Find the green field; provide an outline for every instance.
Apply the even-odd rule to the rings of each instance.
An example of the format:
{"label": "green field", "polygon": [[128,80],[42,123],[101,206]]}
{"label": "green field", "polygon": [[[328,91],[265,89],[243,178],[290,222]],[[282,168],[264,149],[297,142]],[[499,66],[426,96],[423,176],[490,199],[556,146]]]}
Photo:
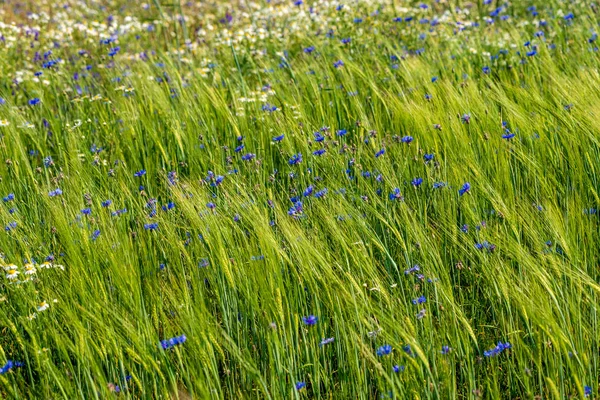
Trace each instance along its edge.
{"label": "green field", "polygon": [[0,225],[0,352],[0,399],[543,399],[597,398],[600,372],[599,308],[600,302],[600,54],[595,31],[600,23],[600,5],[590,1],[529,0],[521,2],[442,0],[424,3],[404,0],[253,0],[180,2],[0,0]]}

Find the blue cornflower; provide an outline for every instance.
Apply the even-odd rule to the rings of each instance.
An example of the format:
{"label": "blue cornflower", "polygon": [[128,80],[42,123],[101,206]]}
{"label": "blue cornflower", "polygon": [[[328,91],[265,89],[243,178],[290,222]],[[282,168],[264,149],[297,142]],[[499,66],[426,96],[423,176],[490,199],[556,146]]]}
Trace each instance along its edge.
{"label": "blue cornflower", "polygon": [[15,361],[10,360],[6,360],[8,361],[0,368],[0,375],[6,374],[8,372],[12,369],[15,368],[24,366],[23,365],[23,363]]}
{"label": "blue cornflower", "polygon": [[466,113],[467,114],[463,114],[462,118],[461,116],[461,121],[466,124],[469,124],[471,119],[471,118],[470,114]]}
{"label": "blue cornflower", "polygon": [[380,347],[376,350],[376,355],[379,356],[385,356],[391,354],[392,350],[392,346],[388,344],[387,344]]}
{"label": "blue cornflower", "polygon": [[84,215],[90,215],[91,213],[91,208],[85,208],[81,210],[81,213]]}
{"label": "blue cornflower", "polygon": [[282,134],[280,135],[272,138],[273,143],[274,142],[279,142],[283,140],[284,138],[284,134]]}
{"label": "blue cornflower", "polygon": [[149,223],[144,225],[144,229],[148,230],[153,231],[157,229],[158,229],[158,223],[154,222],[156,223]]}
{"label": "blue cornflower", "polygon": [[347,130],[345,129],[341,129],[336,132],[337,136],[345,136],[347,134]]}
{"label": "blue cornflower", "polygon": [[393,370],[393,372],[398,373],[403,372],[405,370],[405,366],[394,365],[392,368]]}
{"label": "blue cornflower", "polygon": [[423,180],[423,179],[419,177],[412,179],[412,182],[411,182],[414,187],[418,187],[422,184]]}
{"label": "blue cornflower", "polygon": [[395,188],[392,193],[389,194],[389,199],[392,200],[403,200],[403,196],[401,195],[400,190],[399,188]]}
{"label": "blue cornflower", "polygon": [[489,66],[485,66],[482,68],[482,72],[485,74],[489,74],[490,73],[490,69]]}
{"label": "blue cornflower", "polygon": [[384,154],[385,153],[385,149],[383,147],[382,149],[375,153],[375,157],[378,158]]}
{"label": "blue cornflower", "polygon": [[334,62],[334,64],[333,64],[335,68],[339,68],[343,66],[344,66],[344,64],[342,60],[337,60],[339,61]]}
{"label": "blue cornflower", "polygon": [[423,296],[421,296],[417,298],[412,300],[412,303],[415,305],[422,304],[426,302],[426,297],[422,295]]}
{"label": "blue cornflower", "polygon": [[8,202],[14,200],[15,196],[13,193],[9,193],[8,195],[3,198],[4,203],[5,202]]}
{"label": "blue cornflower", "polygon": [[442,347],[441,354],[445,355],[449,353],[451,350],[451,348],[449,346],[445,345],[443,346]]}
{"label": "blue cornflower", "polygon": [[324,154],[327,151],[324,149],[319,149],[315,151],[312,154],[316,156],[320,156]]}
{"label": "blue cornflower", "polygon": [[253,153],[248,153],[242,156],[242,158],[243,161],[248,161],[253,159],[254,157],[255,159],[255,154]]}
{"label": "blue cornflower", "polygon": [[242,144],[238,146],[233,150],[237,153],[241,152],[241,150],[243,150],[245,146],[246,145]]}
{"label": "blue cornflower", "polygon": [[33,98],[28,101],[28,103],[29,105],[34,106],[40,103],[42,101],[38,98]]}
{"label": "blue cornflower", "polygon": [[303,196],[307,197],[311,195],[313,192],[314,187],[311,185],[307,187],[303,193]]}
{"label": "blue cornflower", "polygon": [[567,21],[574,19],[574,14],[571,12],[569,13],[568,14],[564,16],[564,20]]}
{"label": "blue cornflower", "polygon": [[335,338],[333,337],[329,338],[325,338],[320,342],[320,346],[323,346],[328,344],[333,343]]}
{"label": "blue cornflower", "polygon": [[425,162],[428,162],[433,160],[434,158],[434,154],[432,153],[430,154],[425,154],[424,157],[423,156]]}
{"label": "blue cornflower", "polygon": [[49,196],[52,197],[59,196],[63,194],[63,191],[59,188],[58,188],[54,190],[49,192]]}
{"label": "blue cornflower", "polygon": [[347,44],[351,42],[351,38],[343,38],[341,41],[342,44]]}
{"label": "blue cornflower", "polygon": [[53,165],[55,165],[54,164],[53,160],[51,156],[48,156],[43,159],[43,163],[45,167],[49,167]]}
{"label": "blue cornflower", "polygon": [[493,349],[485,351],[484,352],[484,356],[487,357],[492,357],[497,355],[504,351],[504,350],[509,349],[512,347],[510,343],[509,342],[503,343],[500,340],[497,345]]}
{"label": "blue cornflower", "polygon": [[300,391],[301,390],[305,388],[306,387],[306,383],[304,382],[297,382],[295,385],[296,390]]}
{"label": "blue cornflower", "polygon": [[502,138],[506,140],[509,140],[513,138],[517,134],[512,133],[507,129],[505,129],[505,134],[502,135]]}
{"label": "blue cornflower", "polygon": [[312,326],[316,324],[319,318],[313,315],[309,315],[309,316],[302,317],[302,320],[304,324],[308,326]]}
{"label": "blue cornflower", "polygon": [[145,175],[146,174],[146,170],[142,169],[143,170],[140,170],[134,173],[134,176],[137,177],[141,177]]}
{"label": "blue cornflower", "polygon": [[177,336],[167,340],[163,340],[159,342],[161,346],[164,350],[167,350],[176,346],[177,345],[183,344],[187,339],[185,335],[180,335],[182,336]]}
{"label": "blue cornflower", "polygon": [[106,208],[107,207],[111,205],[112,204],[112,200],[108,199],[109,200],[106,200],[101,203],[102,207]]}
{"label": "blue cornflower", "polygon": [[200,259],[198,266],[201,268],[204,268],[209,266],[209,260],[207,258],[204,258]]}
{"label": "blue cornflower", "polygon": [[585,385],[584,388],[584,395],[587,397],[591,395],[592,393],[592,388],[589,386]]}
{"label": "blue cornflower", "polygon": [[407,135],[407,136],[402,137],[401,140],[402,143],[410,144],[414,139],[412,136]]}
{"label": "blue cornflower", "polygon": [[310,46],[306,48],[305,47],[303,51],[308,54],[312,53],[315,49],[315,47],[314,46]]}
{"label": "blue cornflower", "polygon": [[325,138],[320,132],[315,132],[314,134],[314,138],[315,142],[323,142]]}
{"label": "blue cornflower", "polygon": [[459,194],[460,196],[464,195],[464,194],[469,192],[471,188],[471,186],[469,182],[465,182],[467,183],[464,183],[461,189],[459,189]]}
{"label": "blue cornflower", "polygon": [[289,165],[297,165],[302,162],[302,155],[301,153],[297,153],[290,158],[288,162]]}
{"label": "blue cornflower", "polygon": [[100,236],[101,232],[100,230],[95,230],[92,235],[91,238],[92,241],[94,241]]}

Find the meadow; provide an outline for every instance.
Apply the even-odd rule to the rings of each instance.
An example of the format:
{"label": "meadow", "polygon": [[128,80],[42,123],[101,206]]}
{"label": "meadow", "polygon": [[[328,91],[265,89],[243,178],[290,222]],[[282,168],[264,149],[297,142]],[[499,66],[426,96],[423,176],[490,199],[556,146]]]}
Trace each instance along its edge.
{"label": "meadow", "polygon": [[349,0],[121,1],[0,1],[0,162],[0,312],[0,399],[536,399],[597,398],[600,370],[598,307],[600,303],[600,58],[597,41],[600,5],[588,0],[461,1]]}

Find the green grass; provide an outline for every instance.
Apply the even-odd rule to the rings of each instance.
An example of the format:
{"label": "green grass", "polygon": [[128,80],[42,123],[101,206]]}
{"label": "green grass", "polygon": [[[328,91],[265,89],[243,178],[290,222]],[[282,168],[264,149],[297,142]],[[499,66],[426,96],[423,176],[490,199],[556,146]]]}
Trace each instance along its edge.
{"label": "green grass", "polygon": [[[600,365],[598,320],[599,262],[600,58],[591,35],[599,20],[590,1],[513,3],[489,26],[484,19],[499,5],[477,2],[465,14],[466,4],[430,4],[428,10],[408,1],[348,2],[340,12],[333,3],[274,1],[152,4],[146,9],[132,1],[70,2],[69,9],[50,4],[3,4],[0,49],[0,121],[0,198],[12,193],[15,199],[0,205],[0,246],[7,275],[12,263],[20,273],[17,280],[0,276],[0,367],[7,359],[24,363],[0,375],[0,397],[15,399],[165,398],[366,399],[580,398],[597,396]],[[186,334],[187,342],[164,351],[159,341]],[[303,213],[298,219],[287,214],[295,195],[302,199]],[[483,355],[501,340],[513,346],[492,358]],[[39,268],[51,253],[64,270]],[[52,20],[27,18],[27,11],[45,10]],[[48,70],[42,67],[44,51],[51,50],[48,60],[62,60]],[[35,260],[37,272],[26,280],[25,265]],[[378,357],[377,349],[389,343],[392,354]],[[419,24],[419,19],[437,17],[439,25]],[[318,144],[313,133],[324,127],[325,140]],[[303,324],[303,316],[318,316],[315,326]],[[296,166],[287,162],[298,152],[304,159]],[[393,22],[394,17],[416,16],[412,22]],[[504,140],[503,120],[515,137]],[[118,29],[117,42],[100,43]],[[418,264],[423,278],[405,271]],[[471,190],[462,196],[458,191],[468,181]],[[388,198],[396,187],[404,199]],[[209,171],[225,179],[217,186]],[[411,302],[421,295],[427,299],[421,306]],[[475,247],[482,243],[494,245],[493,251]],[[540,16],[532,16],[528,6],[536,5]],[[424,180],[418,188],[410,183],[417,176]],[[107,54],[115,45],[121,48],[113,58]],[[218,22],[231,11],[231,23]],[[38,41],[27,27],[40,30]],[[312,184],[313,196],[302,194]],[[49,309],[36,311],[44,300]],[[59,187],[63,195],[48,196]],[[574,20],[562,18],[573,10]]]}

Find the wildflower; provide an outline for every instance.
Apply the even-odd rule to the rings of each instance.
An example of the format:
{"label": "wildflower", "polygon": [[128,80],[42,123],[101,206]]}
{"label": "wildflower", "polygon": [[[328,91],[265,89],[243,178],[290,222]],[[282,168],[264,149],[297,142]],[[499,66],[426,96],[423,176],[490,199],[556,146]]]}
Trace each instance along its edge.
{"label": "wildflower", "polygon": [[143,170],[140,170],[134,173],[134,176],[137,177],[141,177],[145,175],[146,174],[146,170],[142,169]]}
{"label": "wildflower", "polygon": [[33,98],[28,101],[28,103],[29,105],[34,106],[40,103],[42,101],[38,98]]}
{"label": "wildflower", "polygon": [[442,347],[441,354],[445,355],[449,353],[451,350],[451,348],[449,346],[445,345],[443,346]]}
{"label": "wildflower", "polygon": [[297,382],[295,385],[296,390],[300,391],[301,390],[305,388],[306,387],[306,383],[304,382]]}
{"label": "wildflower", "polygon": [[23,366],[23,363],[10,360],[6,360],[8,361],[0,368],[0,375],[6,374],[8,372],[14,368],[21,367]]}
{"label": "wildflower", "polygon": [[343,66],[344,66],[344,64],[342,60],[337,60],[339,61],[334,62],[334,66],[335,68],[339,68]]}
{"label": "wildflower", "polygon": [[209,265],[209,260],[206,258],[202,258],[199,263],[199,267],[202,268],[208,267]]}
{"label": "wildflower", "polygon": [[421,304],[426,302],[426,297],[422,295],[423,296],[421,296],[417,298],[412,300],[412,303],[415,305]]}
{"label": "wildflower", "polygon": [[510,343],[509,342],[503,343],[500,340],[497,345],[493,349],[485,351],[484,352],[484,356],[487,357],[492,357],[497,355],[504,351],[504,350],[509,349],[512,347]]}
{"label": "wildflower", "polygon": [[95,229],[91,236],[91,240],[93,241],[98,240],[96,239],[100,236],[101,232],[98,228],[96,231]]}
{"label": "wildflower", "polygon": [[461,121],[466,124],[469,124],[471,119],[471,118],[470,114],[466,113],[467,114],[463,114],[462,118],[461,116]]}
{"label": "wildflower", "polygon": [[407,275],[411,274],[420,270],[420,266],[418,265],[414,265],[414,266],[404,271],[405,275]]}
{"label": "wildflower", "polygon": [[6,274],[7,279],[12,280],[16,280],[20,272],[15,268],[13,269],[9,269],[7,272],[7,276]]}
{"label": "wildflower", "polygon": [[91,213],[91,208],[85,208],[81,210],[81,213],[84,215],[90,215]]}
{"label": "wildflower", "polygon": [[405,366],[394,365],[392,368],[393,370],[393,372],[398,373],[403,372],[405,370]]}
{"label": "wildflower", "polygon": [[185,335],[180,335],[182,336],[177,336],[167,340],[163,340],[159,342],[161,346],[164,350],[167,350],[176,346],[177,345],[183,344],[187,339]]}
{"label": "wildflower", "polygon": [[389,199],[392,200],[403,200],[403,196],[401,195],[400,190],[399,188],[395,188],[392,193],[389,194]]}
{"label": "wildflower", "polygon": [[332,338],[325,338],[320,342],[320,346],[323,346],[334,342],[334,337],[330,337]]}
{"label": "wildflower", "polygon": [[415,188],[420,186],[422,184],[423,180],[422,178],[418,177],[416,178],[414,178],[411,183]]}
{"label": "wildflower", "polygon": [[507,128],[504,135],[503,133],[502,137],[503,139],[508,140],[513,139],[511,138],[515,137],[515,134],[510,132]]}
{"label": "wildflower", "polygon": [[284,138],[284,134],[277,136],[272,138],[272,141],[275,142],[279,142],[283,140]]}
{"label": "wildflower", "polygon": [[391,354],[392,350],[392,346],[388,344],[387,344],[380,347],[376,350],[376,355],[379,356],[385,356]]}
{"label": "wildflower", "polygon": [[404,143],[409,144],[414,140],[412,136],[407,136],[409,135],[405,136],[401,138],[401,142]]}
{"label": "wildflower", "polygon": [[384,154],[385,153],[385,149],[383,147],[382,149],[375,153],[375,157],[378,158]]}
{"label": "wildflower", "polygon": [[305,325],[310,326],[312,326],[316,324],[319,318],[313,315],[309,315],[309,316],[302,317],[302,321]]}
{"label": "wildflower", "polygon": [[584,388],[584,395],[587,397],[591,395],[592,393],[592,388],[589,386],[585,385]]}
{"label": "wildflower", "polygon": [[424,157],[423,156],[425,162],[429,162],[433,160],[434,158],[434,154],[425,154]]}
{"label": "wildflower", "polygon": [[144,229],[146,230],[153,231],[157,229],[158,229],[158,223],[154,222],[156,223],[152,223],[144,224]]}
{"label": "wildflower", "polygon": [[37,310],[38,312],[42,312],[49,308],[49,304],[45,301],[43,301],[38,305]]}
{"label": "wildflower", "polygon": [[254,157],[255,159],[255,154],[251,153],[248,153],[242,156],[242,158],[243,161],[248,161],[253,159]]}
{"label": "wildflower", "polygon": [[53,160],[51,156],[48,156],[43,159],[43,163],[46,168],[50,167],[50,166],[54,165],[54,164]]}
{"label": "wildflower", "polygon": [[28,263],[24,265],[25,272],[23,273],[26,275],[32,275],[36,273],[36,269],[34,265],[30,263]]}
{"label": "wildflower", "polygon": [[106,200],[101,203],[102,207],[106,208],[107,207],[111,205],[112,204],[112,200],[108,199],[110,200]]}
{"label": "wildflower", "polygon": [[319,149],[315,151],[314,150],[313,155],[318,156],[324,155],[323,154],[327,151],[324,149]]}
{"label": "wildflower", "polygon": [[291,165],[297,165],[302,162],[302,155],[303,154],[299,153],[294,155],[289,159],[288,164]]}
{"label": "wildflower", "polygon": [[426,315],[426,311],[425,309],[421,309],[417,314],[417,319],[419,319],[419,320],[425,317]]}
{"label": "wildflower", "polygon": [[464,183],[461,189],[459,189],[459,194],[460,196],[464,195],[464,194],[469,192],[471,188],[471,186],[469,182],[465,182],[467,183]]}

